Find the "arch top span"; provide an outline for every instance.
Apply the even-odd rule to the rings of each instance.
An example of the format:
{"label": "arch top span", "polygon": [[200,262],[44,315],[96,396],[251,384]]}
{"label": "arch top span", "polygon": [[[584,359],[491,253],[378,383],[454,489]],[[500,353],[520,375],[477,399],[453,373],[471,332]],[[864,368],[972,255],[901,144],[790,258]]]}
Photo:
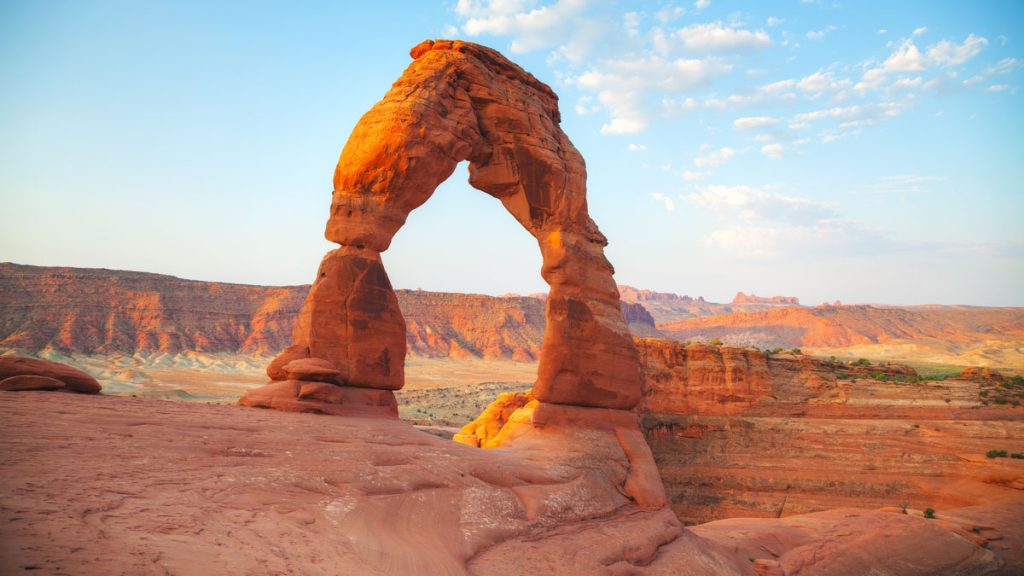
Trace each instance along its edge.
{"label": "arch top span", "polygon": [[382,390],[400,389],[404,381],[405,324],[380,257],[412,210],[426,202],[439,184],[451,176],[459,162],[468,160],[470,185],[496,198],[535,237],[543,257],[542,276],[551,287],[547,302],[547,321],[534,395],[541,402],[627,410],[640,400],[639,360],[622,315],[612,267],[602,252],[607,241],[587,212],[585,161],[559,126],[558,96],[546,85],[492,49],[462,41],[428,40],[410,50],[414,60],[383,98],[360,119],[343,148],[335,173],[331,209],[324,236],[341,247],[326,255],[296,324],[292,345],[267,368],[272,380],[290,381],[298,376],[292,367],[318,362],[333,369],[332,382],[346,387]]}
{"label": "arch top span", "polygon": [[410,212],[427,200],[437,186],[451,175],[459,161],[469,160],[470,185],[501,200],[514,217],[536,237],[547,227],[573,228],[599,242],[606,242],[587,214],[585,165],[582,157],[559,126],[560,118],[557,95],[546,85],[492,49],[468,42],[425,41],[411,50],[414,61],[383,98],[362,117],[345,145],[335,172],[331,213],[325,235],[328,240],[343,245],[362,245],[383,252]]}

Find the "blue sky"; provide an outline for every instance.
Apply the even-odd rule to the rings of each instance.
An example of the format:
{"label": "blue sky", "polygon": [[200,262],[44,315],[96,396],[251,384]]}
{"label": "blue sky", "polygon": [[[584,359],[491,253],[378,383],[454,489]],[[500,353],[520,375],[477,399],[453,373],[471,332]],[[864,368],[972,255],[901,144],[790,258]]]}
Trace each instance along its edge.
{"label": "blue sky", "polygon": [[[334,164],[351,128],[409,64],[408,49],[425,38],[457,37],[495,47],[552,86],[560,96],[564,128],[588,162],[591,214],[611,241],[607,251],[621,283],[727,301],[737,291],[799,296],[806,304],[824,301],[1024,305],[1024,106],[1020,103],[1024,64],[1024,4],[1017,2],[595,2],[584,0],[397,2],[61,2],[13,0],[0,7],[0,261],[142,270],[198,279],[270,284],[308,283],[329,243],[322,239]],[[384,259],[396,287],[499,294],[544,291],[536,243],[492,198],[469,187],[462,167],[410,218]]]}

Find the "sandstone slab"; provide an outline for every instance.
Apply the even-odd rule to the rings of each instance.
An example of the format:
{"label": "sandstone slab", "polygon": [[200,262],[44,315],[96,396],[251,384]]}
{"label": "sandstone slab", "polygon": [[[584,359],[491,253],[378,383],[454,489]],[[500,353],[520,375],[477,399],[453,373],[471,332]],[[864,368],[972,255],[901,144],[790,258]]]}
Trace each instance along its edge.
{"label": "sandstone slab", "polygon": [[85,372],[64,364],[46,360],[13,356],[0,356],[0,381],[13,376],[30,375],[41,376],[54,379],[64,383],[66,389],[70,391],[89,394],[96,394],[100,392],[102,387],[97,380]]}
{"label": "sandstone slab", "polygon": [[30,374],[12,376],[0,381],[0,390],[7,391],[28,391],[32,390],[43,391],[52,391],[65,389],[65,385],[62,381],[46,376],[42,376]]}

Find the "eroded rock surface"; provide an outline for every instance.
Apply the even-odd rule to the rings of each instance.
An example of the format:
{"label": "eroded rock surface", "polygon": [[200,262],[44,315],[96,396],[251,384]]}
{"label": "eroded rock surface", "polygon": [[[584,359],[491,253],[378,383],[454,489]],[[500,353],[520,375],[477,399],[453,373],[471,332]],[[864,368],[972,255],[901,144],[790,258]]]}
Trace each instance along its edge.
{"label": "eroded rock surface", "polygon": [[[52,361],[14,356],[0,356],[0,389],[13,390],[64,390],[88,394],[98,394],[101,390],[101,386],[97,380],[88,374],[76,368]],[[64,385],[57,386],[49,380],[56,380]],[[18,379],[8,382],[13,377]],[[32,376],[40,378],[26,378]]]}
{"label": "eroded rock surface", "polygon": [[[414,61],[388,92],[356,125],[338,161],[326,238],[342,246],[326,256],[297,323],[291,348],[284,355],[290,360],[303,357],[325,359],[338,368],[342,385],[391,390],[401,388],[406,327],[380,258],[411,211],[423,204],[463,159],[469,161],[470,184],[496,198],[536,238],[543,257],[542,275],[551,287],[546,303],[546,325],[534,395],[541,402],[619,409],[631,409],[639,399],[640,381],[638,359],[621,311],[612,267],[602,253],[607,241],[587,213],[585,161],[561,129],[557,98],[551,89],[492,49],[458,41],[426,41],[411,50]],[[268,372],[273,379],[283,379],[282,362],[275,362]]]}
{"label": "eroded rock surface", "polygon": [[740,516],[778,517],[845,507],[875,508],[905,505],[922,510],[930,506],[939,511],[1011,499],[1024,501],[1024,460],[985,457],[988,450],[1024,451],[1024,408],[983,404],[983,384],[959,380],[927,382],[906,366],[841,366],[800,355],[785,354],[769,356],[754,350],[645,339],[637,341],[645,372],[644,398],[639,406],[646,434],[676,514],[690,523]]}
{"label": "eroded rock surface", "polygon": [[[622,411],[555,406],[555,413],[534,417],[534,425],[512,446],[482,451],[425,434],[400,421],[251,410],[231,406],[158,401],[121,397],[24,392],[0,395],[0,418],[5,423],[0,503],[0,573],[164,575],[168,574],[439,575],[753,575],[757,569],[781,566],[793,575],[838,574],[935,575],[1020,573],[1019,504],[974,509],[926,521],[917,510],[910,515],[853,510],[786,519],[731,520],[691,529],[682,527],[668,509],[639,507],[620,488],[635,473],[611,422],[586,426],[588,412],[627,414]],[[960,535],[976,528],[988,549]],[[967,530],[946,530],[946,520]]]}

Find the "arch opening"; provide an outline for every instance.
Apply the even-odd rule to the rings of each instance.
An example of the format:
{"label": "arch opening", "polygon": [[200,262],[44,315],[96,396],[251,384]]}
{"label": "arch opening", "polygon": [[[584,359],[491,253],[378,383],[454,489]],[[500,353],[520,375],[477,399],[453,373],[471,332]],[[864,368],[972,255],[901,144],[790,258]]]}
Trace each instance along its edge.
{"label": "arch opening", "polygon": [[[345,146],[335,172],[331,211],[324,236],[341,247],[326,254],[297,322],[291,346],[268,366],[268,373],[285,395],[294,393],[300,402],[308,380],[343,388],[341,403],[385,406],[404,382],[405,323],[380,256],[412,211],[425,203],[462,160],[469,160],[469,185],[498,199],[509,213],[535,238],[542,257],[541,276],[549,287],[544,338],[533,395],[541,403],[620,409],[631,409],[640,399],[640,378],[638,356],[621,313],[612,267],[602,252],[607,241],[587,212],[585,161],[559,126],[557,98],[551,89],[491,49],[457,41],[425,42],[412,50],[414,61],[382,99],[360,119]],[[318,389],[308,393],[339,395],[335,391]]]}

